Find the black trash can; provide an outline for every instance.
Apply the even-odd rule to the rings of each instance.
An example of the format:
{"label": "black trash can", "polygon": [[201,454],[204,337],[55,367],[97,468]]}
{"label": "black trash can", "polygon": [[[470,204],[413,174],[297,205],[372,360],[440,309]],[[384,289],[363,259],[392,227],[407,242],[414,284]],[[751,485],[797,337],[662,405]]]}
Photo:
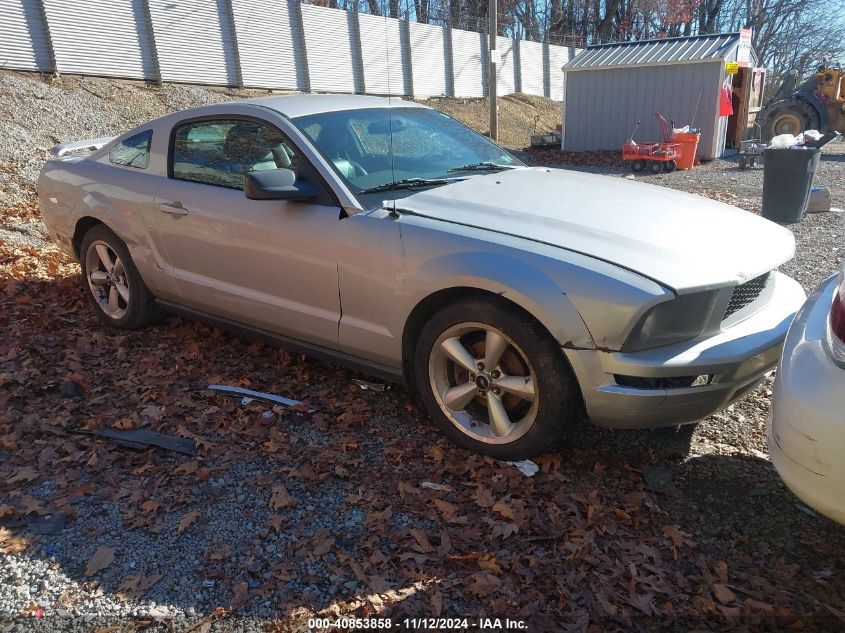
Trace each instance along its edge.
{"label": "black trash can", "polygon": [[764,163],[762,213],[763,217],[784,224],[800,222],[806,210],[814,176],[821,153],[821,149],[810,148],[806,149],[765,149],[764,154]]}

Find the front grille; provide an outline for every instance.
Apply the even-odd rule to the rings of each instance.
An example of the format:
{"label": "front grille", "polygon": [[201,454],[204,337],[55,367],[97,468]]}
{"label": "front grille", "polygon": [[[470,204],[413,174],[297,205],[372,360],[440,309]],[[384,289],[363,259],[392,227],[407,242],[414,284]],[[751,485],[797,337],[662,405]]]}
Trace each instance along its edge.
{"label": "front grille", "polygon": [[745,283],[739,285],[734,288],[728,305],[724,315],[723,320],[729,317],[750,304],[757,299],[765,287],[770,277],[770,273],[766,273]]}

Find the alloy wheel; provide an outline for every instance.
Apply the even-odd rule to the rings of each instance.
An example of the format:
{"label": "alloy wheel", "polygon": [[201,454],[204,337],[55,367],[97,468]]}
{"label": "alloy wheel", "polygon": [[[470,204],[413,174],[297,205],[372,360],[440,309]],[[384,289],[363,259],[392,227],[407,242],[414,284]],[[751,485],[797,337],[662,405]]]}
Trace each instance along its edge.
{"label": "alloy wheel", "polygon": [[96,302],[102,311],[109,317],[116,320],[123,318],[128,311],[130,299],[130,291],[125,268],[123,263],[114,249],[105,242],[100,240],[95,240],[90,244],[86,253],[86,273],[89,288]]}
{"label": "alloy wheel", "polygon": [[494,444],[507,444],[519,439],[529,430],[537,416],[539,397],[537,376],[526,354],[501,330],[486,324],[468,322],[451,326],[438,337],[429,355],[429,375],[431,387],[438,404],[445,415],[459,430],[476,440]]}

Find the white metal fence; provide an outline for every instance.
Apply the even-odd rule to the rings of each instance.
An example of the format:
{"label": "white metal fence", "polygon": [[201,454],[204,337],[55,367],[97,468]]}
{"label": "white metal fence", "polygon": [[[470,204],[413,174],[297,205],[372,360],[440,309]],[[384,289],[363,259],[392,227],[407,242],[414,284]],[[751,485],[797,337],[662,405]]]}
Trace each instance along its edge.
{"label": "white metal fence", "polygon": [[[327,92],[432,96],[479,97],[487,94],[487,37],[479,33],[340,10],[286,0],[0,0],[0,68],[129,78],[156,81]],[[561,68],[577,51],[571,48],[499,37],[499,94],[519,91],[563,99],[563,75]]]}

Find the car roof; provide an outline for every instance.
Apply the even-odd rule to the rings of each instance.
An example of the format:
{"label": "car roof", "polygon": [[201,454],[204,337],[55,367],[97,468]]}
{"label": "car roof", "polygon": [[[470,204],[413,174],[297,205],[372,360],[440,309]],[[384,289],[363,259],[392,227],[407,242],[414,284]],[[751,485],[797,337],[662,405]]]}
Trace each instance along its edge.
{"label": "car roof", "polygon": [[274,110],[290,118],[328,112],[369,108],[385,108],[408,107],[427,108],[427,106],[395,97],[383,97],[356,95],[315,94],[295,94],[291,95],[278,95],[248,99],[241,102],[253,104]]}

